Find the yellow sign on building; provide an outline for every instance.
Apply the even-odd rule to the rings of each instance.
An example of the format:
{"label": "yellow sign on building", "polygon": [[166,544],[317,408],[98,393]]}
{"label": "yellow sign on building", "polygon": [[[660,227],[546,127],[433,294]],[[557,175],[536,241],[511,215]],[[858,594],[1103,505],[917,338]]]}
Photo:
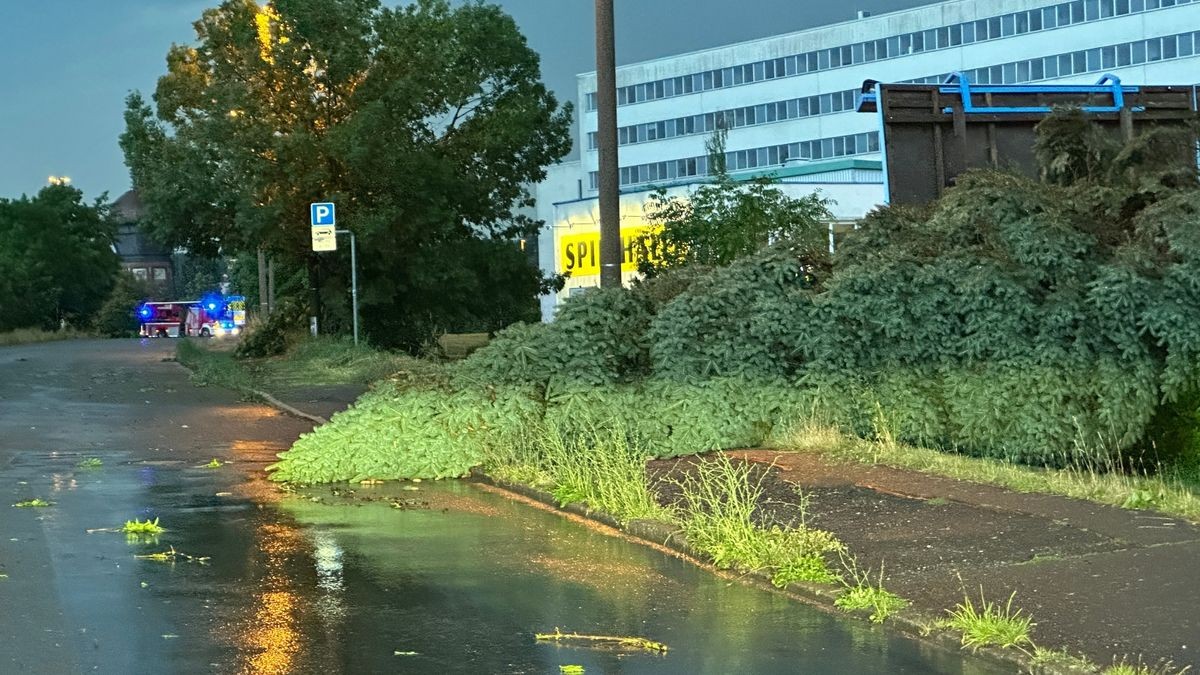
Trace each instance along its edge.
{"label": "yellow sign on building", "polygon": [[[558,271],[573,278],[600,274],[600,233],[594,230],[588,232],[559,236],[558,241]],[[622,272],[636,272],[640,261],[644,260],[655,261],[659,259],[648,245],[648,238],[653,228],[648,226],[622,228]]]}

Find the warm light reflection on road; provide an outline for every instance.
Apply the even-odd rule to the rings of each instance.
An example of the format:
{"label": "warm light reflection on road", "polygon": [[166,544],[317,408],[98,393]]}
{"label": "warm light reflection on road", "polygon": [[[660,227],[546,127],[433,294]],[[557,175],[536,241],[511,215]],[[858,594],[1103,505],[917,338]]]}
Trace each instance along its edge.
{"label": "warm light reflection on road", "polygon": [[240,628],[237,642],[242,652],[240,673],[259,675],[290,673],[294,670],[303,649],[299,625],[299,597],[294,581],[287,572],[288,557],[305,554],[308,545],[300,532],[294,528],[280,524],[263,524],[259,529],[259,549],[266,575],[259,583],[261,590],[255,593],[253,617]]}

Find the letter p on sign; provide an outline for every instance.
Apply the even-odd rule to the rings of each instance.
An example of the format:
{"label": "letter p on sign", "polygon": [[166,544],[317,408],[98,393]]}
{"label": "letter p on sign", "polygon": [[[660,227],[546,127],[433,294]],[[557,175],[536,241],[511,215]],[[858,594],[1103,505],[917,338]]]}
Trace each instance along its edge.
{"label": "letter p on sign", "polygon": [[332,203],[314,203],[310,205],[311,215],[311,226],[317,226],[336,225],[335,205]]}

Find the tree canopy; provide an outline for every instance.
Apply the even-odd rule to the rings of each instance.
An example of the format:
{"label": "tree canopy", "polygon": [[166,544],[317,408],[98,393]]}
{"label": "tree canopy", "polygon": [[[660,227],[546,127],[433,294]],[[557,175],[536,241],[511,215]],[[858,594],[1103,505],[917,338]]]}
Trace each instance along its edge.
{"label": "tree canopy", "polygon": [[261,6],[253,0],[226,0],[195,22],[196,44],[172,46],[151,107],[139,93],[129,96],[122,144],[133,181],[147,207],[147,226],[159,239],[204,255],[264,249],[292,266],[307,268],[310,286],[319,284],[326,300],[327,320],[344,319],[349,274],[344,252],[317,257],[310,252],[308,204],[318,201],[337,202],[340,226],[356,232],[361,248],[360,296],[365,324],[377,343],[413,345],[437,328],[454,330],[501,324],[532,315],[540,276],[513,243],[536,232],[538,224],[518,212],[533,202],[527,186],[544,178],[544,167],[570,150],[570,105],[561,106],[541,82],[539,60],[510,17],[493,5],[424,0],[392,9],[375,0],[276,0]]}
{"label": "tree canopy", "polygon": [[112,288],[119,265],[113,246],[116,228],[109,220],[103,196],[91,205],[85,203],[80,190],[64,185],[44,187],[36,196],[9,200],[0,198],[0,331],[28,327],[56,328],[62,320],[76,325],[88,323]]}
{"label": "tree canopy", "polygon": [[656,261],[643,263],[643,272],[653,274],[687,265],[726,266],[738,258],[752,254],[773,242],[784,241],[815,251],[824,249],[825,223],[832,219],[829,201],[816,192],[800,198],[790,197],[775,186],[776,180],[770,176],[761,176],[745,181],[733,180],[726,168],[726,129],[718,128],[706,144],[711,181],[699,187],[686,197],[671,196],[663,189],[654,193],[646,210],[647,218],[662,226],[650,236],[647,246],[659,253]]}

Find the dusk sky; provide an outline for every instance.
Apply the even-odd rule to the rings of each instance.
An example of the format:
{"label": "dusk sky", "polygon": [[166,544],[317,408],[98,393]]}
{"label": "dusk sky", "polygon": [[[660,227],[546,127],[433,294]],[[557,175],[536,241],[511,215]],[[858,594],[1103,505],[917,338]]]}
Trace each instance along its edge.
{"label": "dusk sky", "polygon": [[[0,0],[5,5],[0,26],[0,143],[0,197],[12,197],[40,190],[50,175],[67,175],[90,198],[107,191],[113,200],[130,186],[117,140],[122,128],[123,101],[131,90],[152,94],[157,77],[165,71],[165,54],[173,42],[190,43],[194,37],[191,25],[205,7],[216,5],[218,0],[58,0],[46,4]],[[623,64],[851,19],[858,9],[877,13],[927,4],[933,0],[851,0],[847,2],[818,2],[810,0],[757,0],[735,3],[724,0],[616,0],[617,58]],[[575,93],[574,74],[594,69],[593,0],[499,0],[515,18],[533,47],[543,55],[543,77],[561,99],[572,100]]]}

